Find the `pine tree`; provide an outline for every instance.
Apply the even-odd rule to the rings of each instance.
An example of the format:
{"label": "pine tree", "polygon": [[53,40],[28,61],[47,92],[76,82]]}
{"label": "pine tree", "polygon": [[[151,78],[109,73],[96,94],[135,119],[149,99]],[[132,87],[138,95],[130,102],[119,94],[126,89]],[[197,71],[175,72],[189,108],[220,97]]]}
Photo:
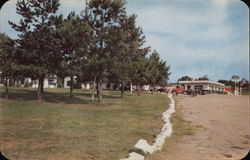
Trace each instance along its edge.
{"label": "pine tree", "polygon": [[130,43],[128,42],[130,37],[129,36],[129,31],[128,25],[129,19],[123,19],[125,20],[121,22],[120,26],[113,26],[109,28],[108,27],[109,38],[106,42],[107,46],[109,46],[108,51],[109,49],[110,55],[109,64],[109,69],[108,69],[110,73],[109,76],[109,81],[115,83],[117,83],[121,85],[121,98],[123,98],[124,94],[124,88],[125,84],[129,81],[129,64],[131,61],[131,52],[129,52],[129,49]]}
{"label": "pine tree", "polygon": [[120,84],[121,92],[121,98],[123,98],[124,94],[124,89],[125,85],[132,81],[131,73],[130,72],[134,69],[133,66],[133,60],[134,60],[139,56],[145,56],[145,54],[141,55],[139,51],[140,51],[141,47],[145,41],[140,28],[136,26],[135,22],[136,18],[135,14],[130,16],[122,19],[120,23],[120,26],[116,26],[110,27],[108,31],[109,33],[109,38],[107,42],[108,46],[110,46],[109,50],[111,55],[110,62],[110,69],[109,69],[111,73],[110,79],[114,81],[116,83]]}
{"label": "pine tree", "polygon": [[148,76],[149,73],[148,58],[146,57],[149,52],[151,47],[144,47],[145,41],[145,36],[144,36],[141,28],[139,26],[138,28],[134,28],[134,32],[131,33],[135,34],[132,36],[134,40],[131,45],[130,47],[130,51],[132,54],[131,58],[132,60],[130,64],[130,70],[129,74],[130,80],[131,83],[136,84],[137,88],[138,96],[139,94],[140,96],[142,84],[143,85],[147,84]]}
{"label": "pine tree", "polygon": [[98,103],[102,103],[102,87],[101,87],[107,77],[107,75],[109,64],[110,53],[108,50],[109,46],[104,42],[109,38],[108,33],[108,28],[111,26],[119,25],[119,21],[126,16],[125,7],[124,8],[125,2],[122,0],[90,0],[87,4],[84,13],[84,18],[88,21],[94,32],[94,45],[91,51],[90,59],[93,67],[92,70],[94,72],[96,80],[97,86]]}
{"label": "pine tree", "polygon": [[167,81],[170,74],[169,72],[170,68],[169,66],[166,66],[166,62],[161,60],[159,54],[154,50],[152,54],[150,55],[149,60],[149,65],[148,63],[149,71],[149,75],[148,82],[151,86],[152,92],[153,93],[156,88],[154,87],[157,85],[164,85],[166,81]]}
{"label": "pine tree", "polygon": [[25,74],[29,74],[31,78],[40,80],[39,81],[37,96],[39,101],[42,102],[43,83],[45,76],[51,74],[55,74],[55,69],[58,68],[61,60],[61,54],[58,50],[57,46],[59,46],[58,42],[55,38],[55,23],[54,25],[55,13],[57,12],[59,5],[59,0],[21,0],[16,3],[17,9],[17,13],[23,17],[19,20],[19,25],[9,21],[10,26],[20,33],[17,41],[18,45],[19,63]]}
{"label": "pine tree", "polygon": [[90,43],[92,38],[91,31],[91,29],[89,25],[77,15],[73,12],[68,15],[68,16],[57,28],[57,33],[60,37],[61,45],[61,49],[63,56],[63,60],[61,64],[61,66],[60,73],[70,77],[70,97],[73,97],[73,93],[74,79],[75,76],[79,77],[79,75],[83,73],[80,72],[86,72],[84,69],[84,65],[85,65],[89,50]]}
{"label": "pine tree", "polygon": [[8,88],[9,84],[8,84],[10,77],[12,77],[16,70],[15,58],[15,42],[11,38],[4,34],[0,33],[0,74],[1,78],[5,79],[5,84],[4,82],[5,90],[5,98],[8,99]]}

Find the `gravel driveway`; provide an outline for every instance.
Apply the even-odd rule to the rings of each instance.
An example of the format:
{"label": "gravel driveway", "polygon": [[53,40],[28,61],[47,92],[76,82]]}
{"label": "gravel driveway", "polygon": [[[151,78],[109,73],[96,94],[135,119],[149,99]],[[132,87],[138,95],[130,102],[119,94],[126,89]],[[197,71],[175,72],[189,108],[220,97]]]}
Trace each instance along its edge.
{"label": "gravel driveway", "polygon": [[175,145],[168,149],[168,153],[164,152],[158,154],[156,159],[163,160],[213,160],[236,159],[240,159],[244,157],[248,152],[250,148],[249,117],[250,110],[249,107],[249,96],[238,96],[220,95],[214,94],[212,95],[199,95],[195,97],[192,97],[184,95],[176,96],[176,100],[179,102],[177,107],[181,107],[183,111],[185,120],[190,120],[195,124],[204,126],[206,128],[205,130],[197,131],[194,135],[184,136]]}

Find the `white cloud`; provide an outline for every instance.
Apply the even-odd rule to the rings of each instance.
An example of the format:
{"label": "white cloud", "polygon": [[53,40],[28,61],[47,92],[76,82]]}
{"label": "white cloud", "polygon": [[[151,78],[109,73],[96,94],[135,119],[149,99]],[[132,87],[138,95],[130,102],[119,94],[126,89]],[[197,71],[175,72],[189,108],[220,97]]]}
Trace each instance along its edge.
{"label": "white cloud", "polygon": [[[219,75],[225,75],[230,74],[230,66],[233,64],[242,64],[242,66],[247,66],[248,62],[248,46],[246,41],[247,37],[239,37],[239,33],[234,31],[237,26],[233,24],[228,24],[227,20],[231,18],[228,14],[228,6],[233,0],[222,1],[218,0],[209,1],[189,0],[183,0],[184,4],[179,1],[162,1],[158,0],[155,2],[162,2],[158,4],[151,0],[146,0],[147,4],[138,8],[138,5],[128,10],[131,13],[136,13],[138,16],[138,24],[142,27],[147,39],[148,44],[158,51],[163,59],[165,59],[172,67],[172,72],[171,79],[176,80],[178,76],[187,75],[197,77],[206,74],[212,77],[222,77]],[[148,5],[151,1],[155,5]],[[245,28],[240,28],[240,30],[244,32]],[[242,70],[247,71],[247,68],[241,68]]]}
{"label": "white cloud", "polygon": [[213,8],[213,6],[209,9],[205,8],[204,10],[201,8],[193,8],[177,7],[173,5],[169,5],[166,2],[165,5],[150,6],[146,6],[138,11],[134,11],[138,14],[138,24],[142,26],[145,31],[149,32],[170,33],[182,38],[185,40],[198,40],[196,39],[203,40],[221,40],[228,39],[232,33],[231,28],[228,26],[224,25],[225,13],[221,8]]}

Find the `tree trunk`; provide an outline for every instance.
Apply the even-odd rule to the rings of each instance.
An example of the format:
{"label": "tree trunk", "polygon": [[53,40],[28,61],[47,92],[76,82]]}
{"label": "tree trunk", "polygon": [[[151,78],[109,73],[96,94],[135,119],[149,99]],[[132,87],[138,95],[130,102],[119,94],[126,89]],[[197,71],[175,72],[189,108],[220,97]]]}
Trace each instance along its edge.
{"label": "tree trunk", "polygon": [[138,82],[137,87],[138,96],[140,96],[141,89],[140,88],[140,84]]}
{"label": "tree trunk", "polygon": [[102,85],[101,87],[102,84],[100,80],[98,80],[97,83],[97,89],[98,103],[101,104],[102,104]]}
{"label": "tree trunk", "polygon": [[124,96],[124,82],[122,82],[121,85],[121,98],[125,97]]}
{"label": "tree trunk", "polygon": [[42,102],[42,82],[43,78],[41,77],[39,77],[38,84],[38,89],[37,94],[38,102]]}
{"label": "tree trunk", "polygon": [[8,77],[6,75],[5,86],[5,99],[8,99]]}
{"label": "tree trunk", "polygon": [[133,94],[133,86],[131,81],[130,84],[130,94]]}
{"label": "tree trunk", "polygon": [[95,93],[96,81],[96,77],[95,75],[93,83],[92,96],[92,100],[93,102],[95,97]]}
{"label": "tree trunk", "polygon": [[64,86],[64,76],[62,79],[62,88],[66,88]]}
{"label": "tree trunk", "polygon": [[99,92],[99,82],[97,80],[96,85],[97,96],[98,100],[100,98],[98,98],[100,93]]}
{"label": "tree trunk", "polygon": [[41,93],[44,93],[44,77],[43,75],[41,82]]}
{"label": "tree trunk", "polygon": [[73,95],[73,87],[74,81],[73,76],[70,76],[70,96],[72,99]]}
{"label": "tree trunk", "polygon": [[141,95],[141,91],[142,87],[139,83],[139,97]]}
{"label": "tree trunk", "polygon": [[13,79],[11,75],[8,80],[8,87],[13,87]]}

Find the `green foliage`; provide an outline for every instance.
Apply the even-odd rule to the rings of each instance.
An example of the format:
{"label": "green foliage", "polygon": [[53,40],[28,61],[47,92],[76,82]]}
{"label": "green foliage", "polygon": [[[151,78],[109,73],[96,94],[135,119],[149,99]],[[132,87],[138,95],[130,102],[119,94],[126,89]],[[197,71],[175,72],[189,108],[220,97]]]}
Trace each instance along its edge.
{"label": "green foliage", "polygon": [[2,33],[0,33],[0,69],[1,73],[0,73],[2,77],[8,77],[12,76],[16,68],[15,59],[16,61],[15,54],[15,44],[13,40],[9,37],[6,35]]}
{"label": "green foliage", "polygon": [[64,86],[63,87],[63,82],[61,78],[57,78],[57,87],[59,88],[63,88]]}
{"label": "green foliage", "polygon": [[30,85],[29,81],[25,81],[24,86],[24,87],[28,88]]}
{"label": "green foliage", "polygon": [[178,81],[192,81],[194,79],[188,76],[184,76],[180,78],[179,77]]}
{"label": "green foliage", "polygon": [[132,15],[121,20],[120,26],[114,26],[110,27],[108,31],[109,33],[109,38],[106,42],[111,55],[109,60],[110,60],[109,64],[110,64],[109,68],[110,74],[109,78],[110,80],[111,81],[124,84],[133,80],[133,77],[131,73],[133,69],[134,71],[133,64],[139,62],[136,60],[140,57],[142,57],[147,54],[148,50],[147,51],[146,49],[142,56],[142,53],[141,55],[143,49],[142,46],[145,42],[145,38],[142,33],[141,28],[135,26],[136,15]]}
{"label": "green foliage", "polygon": [[5,90],[5,98],[8,99],[8,88],[10,83],[11,85],[13,84],[8,82],[12,82],[12,78],[13,76],[16,72],[17,66],[15,62],[17,58],[14,54],[15,54],[15,44],[13,40],[4,34],[0,33],[0,74],[1,78],[5,80],[4,82]]}
{"label": "green foliage", "polygon": [[208,76],[206,75],[203,76],[198,78],[198,80],[209,80]]}
{"label": "green foliage", "polygon": [[90,0],[87,4],[84,13],[84,18],[90,25],[93,30],[94,37],[93,38],[93,46],[91,46],[91,49],[88,62],[90,66],[96,80],[97,84],[97,88],[98,100],[100,104],[102,101],[102,97],[101,93],[102,89],[101,86],[103,82],[107,80],[108,74],[108,69],[110,65],[110,59],[111,55],[109,51],[110,47],[115,46],[113,45],[111,46],[106,43],[110,37],[109,28],[113,26],[119,26],[120,20],[126,17],[126,13],[124,5],[125,5],[125,1],[121,0]]}
{"label": "green foliage", "polygon": [[[39,1],[41,0],[21,0],[17,2],[17,13],[22,16],[18,24],[8,21],[13,29],[20,33],[19,37],[16,41],[18,47],[14,53],[15,57],[20,57],[14,61],[10,59],[11,62],[15,62],[18,66],[18,71],[16,76],[28,77],[39,80],[38,95],[42,90],[44,77],[51,75],[56,75],[60,79],[68,76],[72,79],[76,76],[78,82],[96,82],[98,101],[102,101],[101,85],[105,82],[112,82],[122,86],[122,88],[128,83],[132,82],[139,85],[150,84],[153,86],[165,83],[168,79],[170,69],[165,62],[160,59],[159,54],[155,51],[147,58],[150,51],[150,47],[145,47],[146,39],[140,27],[136,26],[136,15],[127,15],[125,5],[125,0],[93,0],[87,1],[85,8],[80,16],[72,12],[65,18],[61,15],[56,15],[59,5],[59,0]],[[58,88],[62,85],[58,83]],[[73,89],[71,85],[71,94]]]}
{"label": "green foliage", "polygon": [[63,53],[62,58],[63,58],[60,65],[59,72],[59,73],[64,75],[67,76],[75,76],[80,74],[79,72],[83,71],[82,68],[84,68],[84,64],[86,63],[86,58],[89,51],[88,48],[89,48],[91,39],[92,39],[91,34],[91,30],[90,26],[77,15],[73,12],[68,15],[67,19],[63,20],[59,26],[57,26],[57,35],[59,36],[58,40],[60,41],[60,49]]}
{"label": "green foliage", "polygon": [[32,81],[28,82],[30,81],[25,81],[24,86],[24,87],[28,88],[32,87],[33,83]]}
{"label": "green foliage", "polygon": [[234,82],[230,80],[218,80],[219,83],[225,84],[225,86],[229,86],[234,87],[235,86],[235,82]]}
{"label": "green foliage", "polygon": [[19,46],[17,54],[20,57],[18,62],[20,67],[24,73],[22,74],[28,75],[33,78],[37,78],[53,72],[58,66],[60,59],[60,55],[58,51],[57,45],[57,41],[55,40],[54,23],[54,18],[55,14],[58,9],[59,5],[59,0],[49,1],[35,1],[31,0],[25,1],[26,0],[21,0],[17,2],[17,13],[22,16],[22,20],[21,18],[18,25],[10,21],[9,23],[13,29],[20,33],[17,42]]}
{"label": "green foliage", "polygon": [[15,87],[21,87],[21,84],[19,82],[18,85],[17,83]]}
{"label": "green foliage", "polygon": [[19,57],[17,62],[19,66],[19,71],[25,76],[30,77],[33,79],[39,79],[38,92],[37,91],[38,100],[42,102],[43,83],[45,76],[51,74],[55,74],[56,69],[58,68],[62,58],[61,53],[59,49],[60,44],[56,37],[57,37],[55,30],[56,21],[55,15],[59,7],[59,0],[50,0],[46,1],[36,0],[21,0],[17,2],[16,7],[18,15],[22,16],[22,17],[17,25],[13,22],[9,21],[9,23],[13,29],[20,33],[17,41],[18,48],[16,54]]}
{"label": "green foliage", "polygon": [[[56,32],[58,36],[58,40],[60,44],[60,48],[59,48],[62,53],[62,59],[60,63],[60,67],[58,68],[57,69],[57,74],[64,75],[64,77],[68,76],[72,77],[71,78],[75,76],[79,77],[83,74],[85,74],[81,72],[86,72],[85,67],[87,56],[88,56],[90,43],[92,39],[92,32],[90,27],[87,23],[87,22],[83,20],[77,15],[73,12],[69,14],[67,18],[63,20],[62,17],[57,17],[57,21],[58,23]],[[74,88],[73,83],[71,83],[70,92],[70,96],[72,96],[73,86]]]}
{"label": "green foliage", "polygon": [[155,51],[150,55],[149,59],[149,63],[148,68],[149,66],[149,72],[148,83],[152,85],[152,86],[159,85],[164,85],[168,79],[170,74],[169,69],[170,71],[170,66],[167,66],[165,61],[162,61],[160,58],[159,54]]}

